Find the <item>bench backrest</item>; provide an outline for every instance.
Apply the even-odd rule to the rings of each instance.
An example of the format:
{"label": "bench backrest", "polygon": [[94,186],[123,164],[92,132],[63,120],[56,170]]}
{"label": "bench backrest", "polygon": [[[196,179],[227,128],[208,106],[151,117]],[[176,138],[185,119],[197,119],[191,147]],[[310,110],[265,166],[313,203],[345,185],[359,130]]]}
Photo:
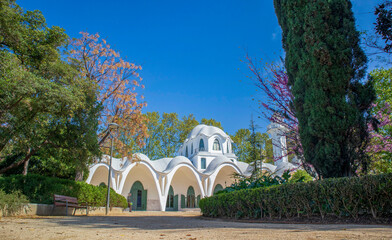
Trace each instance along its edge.
{"label": "bench backrest", "polygon": [[67,202],[73,204],[71,203],[77,204],[78,202],[77,198],[73,197],[66,196],[60,195],[58,195],[54,194],[54,200],[55,204],[57,202],[65,202],[63,203]]}

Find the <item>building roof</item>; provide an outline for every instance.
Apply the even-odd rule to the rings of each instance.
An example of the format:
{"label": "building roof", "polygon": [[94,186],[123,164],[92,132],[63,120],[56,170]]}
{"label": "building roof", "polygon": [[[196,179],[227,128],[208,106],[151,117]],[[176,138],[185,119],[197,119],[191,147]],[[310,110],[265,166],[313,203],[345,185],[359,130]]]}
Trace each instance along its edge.
{"label": "building roof", "polygon": [[203,135],[209,137],[215,135],[220,135],[224,138],[230,138],[223,130],[217,127],[213,126],[208,126],[203,124],[199,124],[201,125],[198,125],[189,133],[187,138],[185,141],[185,142],[189,141],[193,139],[197,136],[199,135]]}

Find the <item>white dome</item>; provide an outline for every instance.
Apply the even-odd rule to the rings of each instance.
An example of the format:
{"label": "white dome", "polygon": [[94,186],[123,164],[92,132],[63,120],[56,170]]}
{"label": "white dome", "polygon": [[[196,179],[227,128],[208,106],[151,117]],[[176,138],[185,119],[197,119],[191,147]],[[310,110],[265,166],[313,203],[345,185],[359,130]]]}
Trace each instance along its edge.
{"label": "white dome", "polygon": [[182,163],[187,163],[191,165],[192,165],[192,162],[187,158],[183,156],[178,156],[174,158],[170,161],[165,170],[165,172],[168,172],[178,165]]}
{"label": "white dome", "polygon": [[233,162],[225,156],[217,156],[219,157],[214,158],[208,166],[206,170],[202,173],[207,174],[213,173],[216,169],[217,168],[221,165],[225,163],[229,163],[233,164]]}
{"label": "white dome", "polygon": [[194,138],[199,135],[204,135],[208,137],[212,136],[217,134],[222,136],[224,138],[229,138],[229,136],[221,129],[217,127],[213,126],[208,126],[203,124],[199,124],[201,125],[198,125],[190,132],[186,141],[188,141]]}

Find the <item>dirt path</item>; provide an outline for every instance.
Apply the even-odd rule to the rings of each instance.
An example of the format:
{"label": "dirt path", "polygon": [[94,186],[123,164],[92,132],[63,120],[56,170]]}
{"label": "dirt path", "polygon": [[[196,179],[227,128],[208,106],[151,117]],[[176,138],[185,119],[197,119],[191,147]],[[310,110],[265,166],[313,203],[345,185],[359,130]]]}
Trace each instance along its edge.
{"label": "dirt path", "polygon": [[106,216],[89,216],[57,217],[1,218],[0,223],[0,240],[15,239],[132,239],[235,239],[239,240],[246,239],[365,239],[392,239],[392,227],[380,225],[342,225],[276,224],[231,222],[213,219],[203,219],[198,212],[135,212]]}

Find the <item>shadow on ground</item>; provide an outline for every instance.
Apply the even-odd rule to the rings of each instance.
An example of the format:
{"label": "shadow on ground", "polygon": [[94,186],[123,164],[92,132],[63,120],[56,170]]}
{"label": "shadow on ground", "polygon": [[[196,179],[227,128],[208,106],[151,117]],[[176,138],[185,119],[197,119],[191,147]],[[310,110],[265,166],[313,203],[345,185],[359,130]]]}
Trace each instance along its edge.
{"label": "shadow on ground", "polygon": [[383,225],[365,225],[343,224],[293,224],[271,223],[260,223],[238,222],[234,222],[218,219],[214,219],[204,218],[198,215],[192,216],[179,216],[165,215],[160,213],[155,216],[82,216],[60,217],[55,217],[39,218],[40,220],[65,226],[73,226],[83,227],[91,229],[95,228],[100,229],[104,228],[111,229],[128,229],[151,230],[192,229],[200,229],[223,228],[246,229],[250,228],[269,229],[277,229],[299,231],[335,231],[340,230],[367,229],[391,229],[391,226]]}

